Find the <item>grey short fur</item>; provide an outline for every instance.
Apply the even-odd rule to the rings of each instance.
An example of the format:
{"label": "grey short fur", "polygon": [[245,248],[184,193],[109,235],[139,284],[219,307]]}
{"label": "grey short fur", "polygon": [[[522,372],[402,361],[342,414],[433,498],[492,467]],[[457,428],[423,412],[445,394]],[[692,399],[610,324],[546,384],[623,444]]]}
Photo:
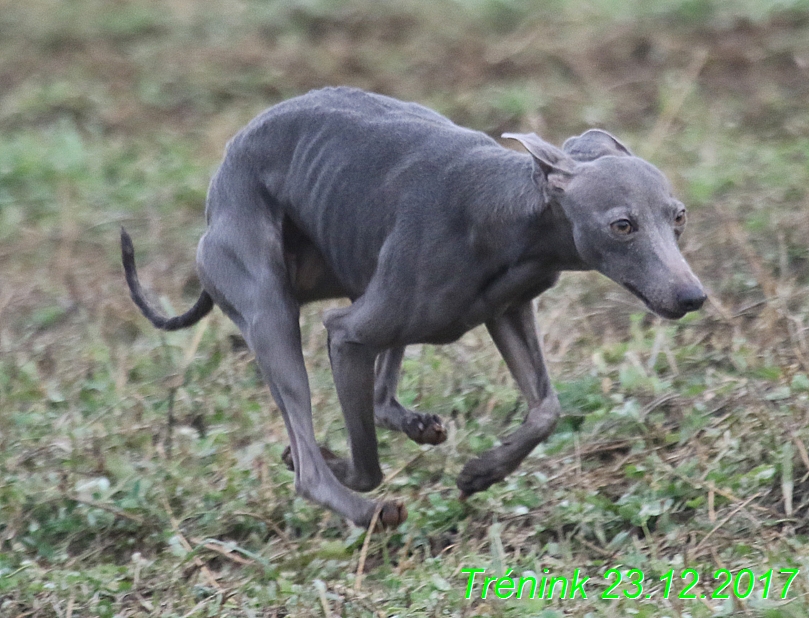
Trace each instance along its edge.
{"label": "grey short fur", "polygon": [[[355,493],[377,488],[383,477],[378,458],[375,423],[404,432],[418,442],[439,443],[447,437],[438,417],[406,410],[394,396],[405,345],[452,342],[477,325],[485,324],[529,406],[524,424],[495,447],[467,463],[456,481],[464,496],[483,490],[508,475],[553,430],[561,410],[545,368],[531,300],[556,283],[560,271],[596,269],[632,292],[657,314],[674,319],[703,305],[705,292],[678,250],[677,241],[685,223],[685,211],[663,174],[604,131],[590,130],[557,148],[533,134],[503,135],[520,141],[530,155],[507,149],[483,133],[463,128],[423,106],[348,88],[328,88],[283,102],[259,115],[232,139],[209,188],[206,212],[208,226],[197,250],[197,269],[204,290],[193,309],[173,319],[162,316],[146,301],[137,279],[131,240],[122,229],[123,261],[133,300],[157,327],[171,330],[192,325],[217,304],[240,328],[283,415],[291,442],[287,458],[299,493],[360,525],[367,525],[378,507],[382,524],[395,527],[408,516],[401,501],[375,503]],[[317,446],[313,429],[309,385],[301,348],[299,309],[304,302],[347,296],[353,304],[325,314],[333,376],[348,431],[350,458],[340,459]]]}

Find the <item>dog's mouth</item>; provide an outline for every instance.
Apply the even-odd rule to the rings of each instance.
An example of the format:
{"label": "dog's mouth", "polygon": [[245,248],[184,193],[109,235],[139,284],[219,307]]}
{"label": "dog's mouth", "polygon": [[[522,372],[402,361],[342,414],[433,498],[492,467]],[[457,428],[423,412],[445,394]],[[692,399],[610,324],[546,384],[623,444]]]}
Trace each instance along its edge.
{"label": "dog's mouth", "polygon": [[655,314],[667,319],[676,320],[681,318],[688,312],[684,311],[671,311],[652,304],[650,300],[633,285],[627,282],[622,282],[622,285],[629,291],[638,298],[643,301],[647,308]]}

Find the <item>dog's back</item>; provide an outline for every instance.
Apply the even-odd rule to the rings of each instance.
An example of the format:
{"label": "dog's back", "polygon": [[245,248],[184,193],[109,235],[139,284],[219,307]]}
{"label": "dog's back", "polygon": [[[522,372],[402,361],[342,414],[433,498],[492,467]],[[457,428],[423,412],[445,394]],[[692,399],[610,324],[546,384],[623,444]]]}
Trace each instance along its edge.
{"label": "dog's back", "polygon": [[[484,133],[460,127],[437,113],[422,106],[348,88],[327,88],[278,104],[258,116],[231,140],[219,172],[212,182],[208,206],[209,221],[215,220],[218,208],[240,208],[244,202],[237,199],[216,199],[220,192],[232,192],[235,181],[258,187],[278,224],[284,226],[284,218],[295,227],[295,234],[309,240],[337,275],[350,296],[361,293],[373,273],[383,244],[398,223],[414,231],[427,219],[433,227],[462,226],[470,215],[460,207],[473,203],[468,197],[473,167],[492,173],[491,159],[520,159],[524,165],[531,165],[526,156],[504,149]],[[487,197],[485,209],[496,208],[498,200]],[[222,178],[227,179],[228,187],[217,186]],[[492,186],[510,186],[506,183],[488,183]]]}
{"label": "dog's back", "polygon": [[[305,220],[309,210],[321,212],[349,202],[353,208],[373,207],[375,217],[379,210],[392,207],[392,203],[416,176],[424,189],[435,191],[447,174],[433,174],[478,147],[498,147],[495,141],[482,133],[459,127],[443,116],[418,104],[398,101],[381,95],[341,87],[318,90],[277,105],[263,112],[230,141],[227,156],[250,160],[261,171],[261,182],[281,204],[294,204],[295,215]],[[387,190],[387,195],[380,195],[376,190]]]}

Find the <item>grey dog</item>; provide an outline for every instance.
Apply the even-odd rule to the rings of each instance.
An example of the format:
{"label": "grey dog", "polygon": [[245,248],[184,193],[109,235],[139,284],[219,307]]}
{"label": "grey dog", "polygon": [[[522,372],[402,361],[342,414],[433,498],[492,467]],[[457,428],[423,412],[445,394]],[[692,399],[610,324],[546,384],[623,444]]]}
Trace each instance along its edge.
{"label": "grey dog", "polygon": [[[382,525],[397,526],[408,514],[401,501],[374,502],[355,494],[376,488],[383,479],[378,457],[375,423],[404,433],[419,443],[439,443],[447,437],[439,417],[404,409],[395,396],[405,345],[418,343],[445,344],[484,323],[529,406],[523,425],[493,448],[466,463],[456,482],[465,497],[506,477],[554,428],[561,410],[549,378],[538,338],[531,300],[555,284],[561,271],[595,269],[629,290],[657,314],[674,320],[701,307],[707,295],[676,245],[687,217],[662,173],[606,132],[592,129],[557,148],[534,134],[507,134],[502,137],[519,140],[530,155],[507,149],[483,133],[463,128],[423,106],[349,88],[328,88],[282,102],[259,115],[233,138],[209,187],[206,210],[207,228],[198,245],[196,264],[203,290],[196,304],[183,315],[167,319],[148,303],[137,279],[132,241],[122,229],[123,262],[133,301],[156,327],[169,331],[193,325],[217,304],[241,330],[283,415],[290,440],[288,458],[298,493],[360,525],[368,525],[377,508]],[[301,347],[299,312],[303,303],[334,297],[349,297],[351,305],[329,311],[324,318],[334,381],[347,428],[351,458],[339,458],[318,446],[313,429],[309,384]]]}

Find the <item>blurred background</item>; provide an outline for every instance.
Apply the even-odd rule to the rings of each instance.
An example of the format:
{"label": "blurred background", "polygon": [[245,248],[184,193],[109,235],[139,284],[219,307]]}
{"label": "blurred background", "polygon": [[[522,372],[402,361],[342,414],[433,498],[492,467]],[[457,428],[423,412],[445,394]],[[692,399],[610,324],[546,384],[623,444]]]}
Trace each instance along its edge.
{"label": "blurred background", "polygon": [[[808,606],[809,410],[809,3],[804,0],[398,0],[232,0],[0,0],[0,616],[301,616],[474,615],[807,616]],[[364,548],[364,532],[293,495],[292,476],[279,460],[287,441],[282,421],[236,329],[219,311],[191,330],[163,335],[154,330],[129,300],[120,265],[118,234],[121,224],[133,235],[142,280],[168,312],[183,312],[198,294],[193,255],[204,226],[205,189],[229,138],[260,110],[314,87],[348,84],[428,105],[459,123],[499,137],[503,131],[534,131],[555,144],[592,126],[607,129],[665,172],[690,214],[681,249],[711,293],[704,310],[675,323],[657,319],[617,286],[596,273],[568,274],[538,301],[537,314],[551,371],[566,413],[556,433],[507,480],[461,504],[453,481],[464,462],[519,425],[526,407],[485,330],[477,328],[451,347],[409,347],[400,389],[403,404],[442,415],[451,436],[441,447],[423,448],[383,429],[378,433],[387,482],[374,494],[405,499],[411,518],[396,531],[373,536]],[[577,567],[590,576],[587,600],[466,599],[464,568],[571,575]],[[345,434],[328,366],[321,316],[331,303],[306,307],[302,321],[318,438],[340,453],[345,450]],[[641,569],[645,576],[641,598],[600,598],[610,567]],[[725,567],[740,585],[717,599],[714,572]],[[702,575],[693,590],[679,574],[688,566]],[[675,576],[668,596],[660,577],[673,568]],[[785,569],[802,569],[787,591]]]}

